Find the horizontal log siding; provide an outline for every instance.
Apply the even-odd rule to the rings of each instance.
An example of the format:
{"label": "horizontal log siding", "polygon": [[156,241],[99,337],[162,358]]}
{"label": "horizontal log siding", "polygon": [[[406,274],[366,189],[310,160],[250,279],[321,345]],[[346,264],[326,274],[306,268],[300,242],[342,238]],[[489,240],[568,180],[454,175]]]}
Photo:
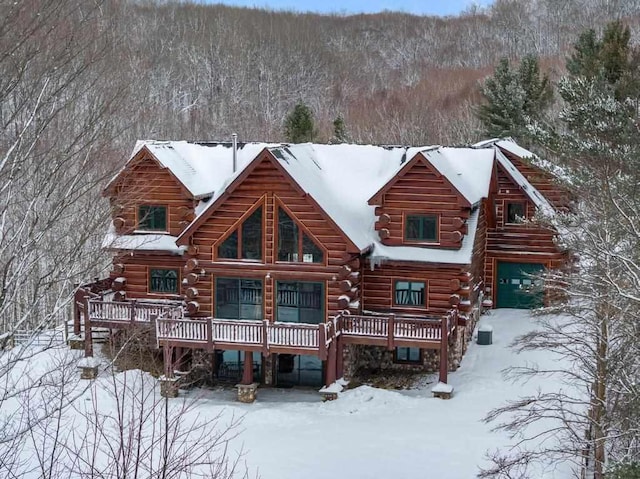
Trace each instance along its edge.
{"label": "horizontal log siding", "polygon": [[521,202],[526,204],[526,218],[531,218],[536,214],[535,207],[516,183],[499,167],[498,172],[498,191],[495,196],[496,216],[496,229],[488,229],[486,242],[485,275],[486,285],[495,288],[495,269],[498,261],[541,263],[548,267],[562,264],[566,256],[554,243],[555,232],[549,229],[523,224],[505,224],[506,216],[506,204],[512,202]]}
{"label": "horizontal log siding", "polygon": [[[275,311],[275,280],[285,280],[324,282],[326,300],[325,311],[330,317],[338,313],[339,281],[333,281],[333,277],[337,276],[340,265],[344,263],[343,254],[348,250],[345,240],[315,207],[309,199],[296,192],[289,182],[267,158],[258,164],[253,172],[241,183],[209,218],[193,234],[192,243],[198,247],[197,259],[207,271],[219,277],[243,277],[263,280],[264,294],[263,301],[266,320],[274,321]],[[263,197],[265,202],[265,211],[263,252],[265,263],[238,262],[238,265],[229,264],[229,260],[213,261],[213,250],[214,246],[248,209]],[[277,263],[277,245],[274,244],[277,226],[276,196],[312,234],[319,245],[326,247],[325,258],[326,266],[307,263]],[[210,298],[207,305],[200,301],[201,310],[214,311],[215,308]],[[265,278],[268,272],[271,277],[270,281]]]}
{"label": "horizontal log siding", "polygon": [[570,195],[567,189],[560,185],[553,175],[533,165],[528,161],[506,151],[502,151],[505,155],[536,189],[541,192],[550,203],[555,207],[559,209],[567,209],[570,204]]}
{"label": "horizontal log siding", "polygon": [[469,285],[470,291],[469,299],[472,305],[477,301],[478,297],[484,286],[485,276],[486,249],[487,233],[487,221],[486,208],[491,207],[488,200],[483,200],[480,211],[478,221],[478,225],[474,242],[472,263],[468,271],[472,274],[472,278]]}
{"label": "horizontal log siding", "polygon": [[[153,293],[148,293],[148,273],[149,269],[180,269],[179,284],[183,276],[182,268],[184,264],[183,258],[177,256],[163,255],[149,255],[137,254],[133,256],[115,257],[114,262],[124,265],[124,273],[118,274],[111,272],[111,278],[122,277],[126,278],[126,283],[125,290],[127,299],[145,298],[150,299],[180,299],[180,295],[172,295]],[[182,290],[179,286],[179,294]]]}
{"label": "horizontal log siding", "polygon": [[136,211],[139,204],[165,205],[168,209],[168,230],[171,235],[177,236],[185,229],[189,222],[185,220],[183,213],[185,209],[193,211],[193,202],[175,178],[165,169],[160,167],[154,160],[147,158],[129,165],[119,182],[116,196],[111,198],[113,217],[122,217],[125,221],[125,228],[121,233],[125,234],[137,229]]}
{"label": "horizontal log siding", "polygon": [[468,210],[463,210],[458,202],[458,195],[445,181],[430,170],[422,161],[418,162],[384,194],[382,211],[390,216],[391,222],[386,227],[390,232],[389,244],[400,244],[404,242],[403,214],[419,213],[426,214],[436,214],[440,216],[439,233],[439,242],[442,247],[457,248],[461,245],[452,240],[452,233],[457,230],[453,226],[454,218],[458,217],[467,218],[469,214]]}
{"label": "horizontal log siding", "polygon": [[[368,268],[364,269],[363,288],[363,309],[374,311],[415,314],[419,311],[433,313],[444,313],[450,309],[449,302],[450,297],[454,292],[451,288],[451,280],[459,277],[462,271],[459,266],[443,267],[438,268],[433,266],[423,265],[416,266],[416,268],[395,266],[389,264],[385,264],[372,271]],[[409,308],[397,307],[393,305],[393,281],[407,279],[426,282],[428,308]]]}

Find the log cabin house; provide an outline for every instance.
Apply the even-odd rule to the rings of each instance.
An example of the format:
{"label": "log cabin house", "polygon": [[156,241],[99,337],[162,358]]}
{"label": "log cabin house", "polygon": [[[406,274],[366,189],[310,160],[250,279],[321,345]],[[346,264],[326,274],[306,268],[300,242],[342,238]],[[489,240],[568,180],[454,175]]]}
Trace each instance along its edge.
{"label": "log cabin house", "polygon": [[150,327],[164,356],[163,394],[177,394],[174,371],[199,367],[212,377],[239,382],[239,399],[253,401],[256,384],[325,386],[327,394],[333,394],[339,378],[351,376],[357,368],[406,368],[439,370],[440,381],[446,383],[448,370],[457,368],[483,307],[537,307],[544,301],[544,291],[534,273],[561,265],[567,255],[554,243],[555,232],[523,221],[567,207],[569,201],[550,173],[530,162],[532,155],[509,139],[488,141],[467,148],[297,144],[235,143],[193,143],[181,141],[144,141],[137,144],[128,162],[104,189],[114,216],[103,246],[113,253],[113,267],[109,279],[80,288],[76,294],[75,333],[83,335],[86,357],[92,357],[92,328]]}

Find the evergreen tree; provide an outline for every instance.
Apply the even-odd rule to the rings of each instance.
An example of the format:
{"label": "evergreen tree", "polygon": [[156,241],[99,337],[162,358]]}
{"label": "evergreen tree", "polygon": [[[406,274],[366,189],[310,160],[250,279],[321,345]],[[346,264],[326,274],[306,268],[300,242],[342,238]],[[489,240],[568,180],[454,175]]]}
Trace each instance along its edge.
{"label": "evergreen tree", "polygon": [[333,122],[333,136],[330,143],[344,143],[349,141],[345,122],[342,116],[338,115]]}
{"label": "evergreen tree", "polygon": [[[572,363],[569,368],[551,371],[529,370],[523,376],[545,373],[563,377],[571,387],[523,398],[492,413],[491,418],[508,414],[509,418],[500,428],[513,431],[538,420],[546,421],[555,418],[560,425],[535,434],[540,445],[534,451],[526,448],[493,457],[494,467],[483,472],[482,477],[526,477],[521,470],[514,476],[517,468],[529,468],[537,459],[572,462],[582,468],[575,474],[590,479],[610,478],[638,478],[640,415],[640,384],[637,380],[640,367],[639,321],[640,297],[640,230],[637,223],[640,206],[640,132],[638,126],[638,90],[629,89],[621,96],[621,87],[634,71],[637,55],[629,44],[627,30],[618,23],[609,25],[601,41],[590,32],[585,32],[578,41],[567,65],[570,74],[558,83],[558,94],[564,102],[558,125],[538,124],[534,131],[537,142],[562,169],[577,200],[572,212],[553,216],[549,221],[562,235],[564,246],[578,255],[579,267],[547,273],[547,285],[558,293],[558,302],[545,310],[555,314],[554,319],[541,319],[539,330],[519,338],[515,343],[521,349],[536,349],[559,352]],[[545,445],[546,437],[559,441]],[[609,51],[606,62],[603,51]]]}
{"label": "evergreen tree", "polygon": [[486,79],[481,90],[486,102],[477,108],[476,115],[483,125],[483,134],[492,137],[511,136],[526,144],[527,130],[527,124],[532,121],[541,119],[553,101],[553,91],[548,76],[540,73],[538,60],[536,56],[531,55],[523,58],[517,69],[512,69],[508,59],[504,58],[500,60],[492,77]]}
{"label": "evergreen tree", "polygon": [[314,119],[312,110],[306,104],[299,102],[285,120],[284,129],[284,133],[287,140],[292,143],[312,142],[315,136]]}
{"label": "evergreen tree", "polygon": [[574,46],[574,50],[566,63],[567,69],[573,78],[582,77],[588,79],[596,79],[614,90],[617,100],[637,95],[638,89],[638,59],[636,50],[630,45],[631,33],[629,27],[617,20],[608,24],[605,28],[601,39],[597,36],[595,31],[591,29],[582,34]]}

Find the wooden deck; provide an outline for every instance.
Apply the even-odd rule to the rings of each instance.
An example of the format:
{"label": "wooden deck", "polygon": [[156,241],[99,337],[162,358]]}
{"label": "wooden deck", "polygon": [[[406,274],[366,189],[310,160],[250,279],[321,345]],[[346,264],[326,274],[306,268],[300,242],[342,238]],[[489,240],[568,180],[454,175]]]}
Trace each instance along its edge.
{"label": "wooden deck", "polygon": [[391,314],[359,315],[339,315],[321,324],[311,324],[228,319],[222,318],[185,318],[182,307],[176,304],[145,302],[115,302],[93,297],[86,302],[89,323],[93,327],[121,328],[135,326],[155,327],[158,346],[184,347],[209,350],[237,350],[254,351],[262,353],[310,354],[325,359],[330,343],[339,339],[344,344],[358,344],[379,346],[391,349],[398,347],[416,347],[428,349],[440,349],[441,338],[450,336],[458,321],[451,314],[441,317],[402,317]]}

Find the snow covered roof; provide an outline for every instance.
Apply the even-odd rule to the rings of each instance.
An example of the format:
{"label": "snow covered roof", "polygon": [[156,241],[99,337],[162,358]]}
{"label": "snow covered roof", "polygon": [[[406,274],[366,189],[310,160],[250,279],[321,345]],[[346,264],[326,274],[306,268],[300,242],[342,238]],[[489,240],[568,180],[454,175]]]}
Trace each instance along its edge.
{"label": "snow covered roof", "polygon": [[432,165],[436,167],[440,173],[448,179],[452,184],[465,198],[472,206],[488,195],[493,168],[494,154],[491,150],[481,150],[470,148],[462,148],[442,147],[421,152]]}
{"label": "snow covered roof", "polygon": [[197,198],[203,199],[196,209],[196,218],[179,238],[157,234],[118,236],[112,231],[105,239],[104,247],[114,249],[133,249],[166,251],[181,255],[184,247],[175,246],[177,242],[188,236],[233,183],[250,165],[260,160],[260,152],[266,150],[293,180],[327,215],[360,252],[372,247],[374,261],[392,260],[466,264],[470,263],[479,212],[476,207],[468,222],[468,231],[459,250],[382,245],[374,226],[376,219],[374,206],[368,205],[368,200],[393,179],[404,166],[419,154],[449,181],[471,205],[476,205],[488,195],[496,157],[510,172],[536,204],[543,209],[551,208],[544,198],[526,180],[497,148],[406,147],[402,146],[295,144],[239,143],[236,172],[232,170],[232,149],[231,144],[146,141],[137,143],[132,158],[144,147]]}
{"label": "snow covered roof", "polygon": [[504,138],[496,138],[479,142],[473,145],[472,148],[484,148],[497,147],[522,159],[526,160],[535,166],[566,182],[571,183],[570,177],[562,167],[547,160],[540,158],[539,156],[517,144],[511,137]]}
{"label": "snow covered roof", "polygon": [[496,158],[498,162],[504,169],[520,187],[523,191],[543,214],[550,216],[555,214],[555,210],[546,199],[524,176],[502,152],[500,149],[496,149]]}
{"label": "snow covered roof", "polygon": [[[195,143],[184,141],[166,141],[145,140],[137,142],[129,160],[134,158],[139,151],[145,147],[163,167],[168,169],[195,198],[201,198],[211,196],[233,172],[233,151],[231,143]],[[271,145],[267,143],[239,143],[237,150],[237,169],[241,171],[260,151]],[[123,170],[121,170],[109,183],[108,188]]]}
{"label": "snow covered roof", "polygon": [[127,235],[118,235],[112,226],[103,239],[102,248],[108,250],[127,250],[150,251],[162,251],[178,255],[182,255],[186,250],[186,246],[176,246],[177,237],[166,234],[149,234]]}

